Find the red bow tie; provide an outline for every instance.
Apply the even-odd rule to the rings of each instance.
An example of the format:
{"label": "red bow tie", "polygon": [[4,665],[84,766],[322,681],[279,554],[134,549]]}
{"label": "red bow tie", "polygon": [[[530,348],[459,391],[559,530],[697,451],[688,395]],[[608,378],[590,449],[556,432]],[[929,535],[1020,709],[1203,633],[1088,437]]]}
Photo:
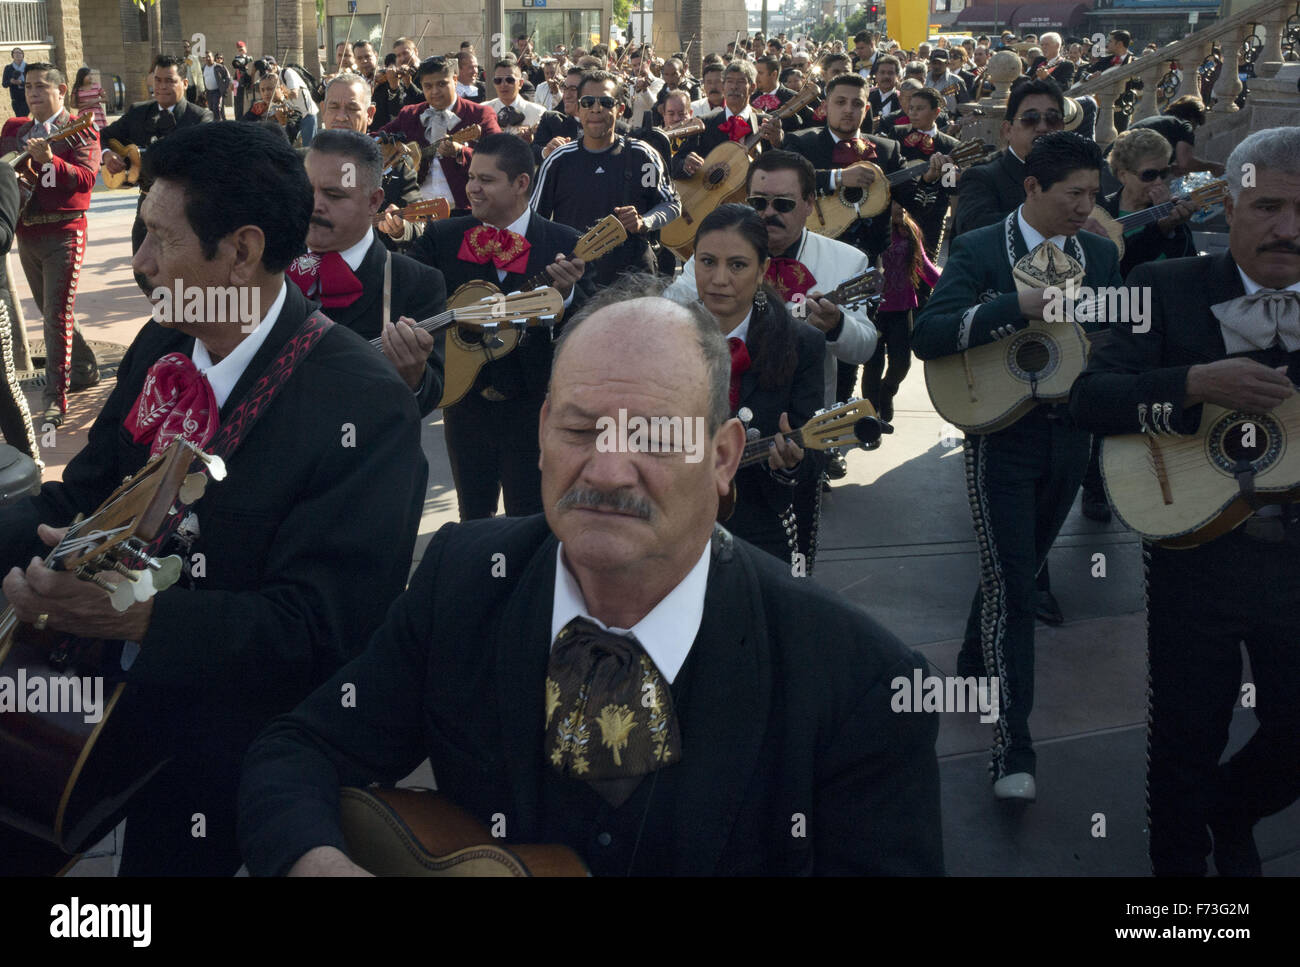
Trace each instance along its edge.
{"label": "red bow tie", "polygon": [[740,142],[753,131],[749,122],[739,115],[734,115],[719,125],[719,130],[728,136],[732,142]]}
{"label": "red bow tie", "polygon": [[862,160],[873,160],[877,156],[874,144],[861,138],[856,138],[849,140],[842,140],[835,145],[832,154],[832,164],[837,167],[845,167]]}
{"label": "red bow tie", "polygon": [[923,154],[928,155],[932,154],[935,149],[934,140],[932,136],[924,132],[913,130],[904,137],[903,142],[906,146],[914,148],[918,147]]}
{"label": "red bow tie", "polygon": [[728,342],[731,359],[730,404],[732,413],[737,409],[740,398],[742,376],[751,367],[751,359],[745,341],[738,337],[729,337]]}
{"label": "red bow tie", "polygon": [[523,273],[526,268],[531,245],[524,237],[506,229],[498,229],[488,225],[479,225],[465,233],[458,255],[463,260],[477,264],[493,263],[495,267],[508,273]]}
{"label": "red bow tie", "polygon": [[197,369],[190,358],[180,353],[171,353],[160,358],[149,369],[136,403],[124,422],[124,426],[137,444],[151,443],[151,456],[159,455],[178,435],[183,437],[199,448],[205,447],[215,436],[219,427],[219,408],[208,380]]}
{"label": "red bow tie", "polygon": [[812,274],[799,260],[789,258],[773,257],[769,262],[766,278],[777,290],[784,302],[791,302],[796,294],[806,296],[816,282]]}
{"label": "red bow tie", "polygon": [[754,99],[752,103],[754,107],[764,111],[774,111],[780,107],[780,101],[776,94],[771,92],[761,94]]}
{"label": "red bow tie", "polygon": [[324,308],[347,307],[356,301],[363,292],[362,284],[338,252],[306,253],[295,259],[285,271],[306,296],[318,299]]}

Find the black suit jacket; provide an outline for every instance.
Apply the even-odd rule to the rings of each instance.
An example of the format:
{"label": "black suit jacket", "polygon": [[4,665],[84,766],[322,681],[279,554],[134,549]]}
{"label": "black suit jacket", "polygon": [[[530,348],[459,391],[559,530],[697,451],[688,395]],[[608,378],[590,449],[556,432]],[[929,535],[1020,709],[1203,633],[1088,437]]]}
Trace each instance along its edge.
{"label": "black suit jacket", "polygon": [[[447,288],[453,295],[459,287],[470,281],[488,281],[506,293],[521,289],[526,281],[542,273],[560,252],[570,256],[580,235],[576,230],[531,213],[525,236],[530,245],[525,273],[508,273],[503,281],[498,281],[498,271],[492,263],[478,264],[462,260],[458,256],[465,233],[483,223],[470,215],[431,223],[423,236],[413,244],[408,254],[417,261],[439,269],[443,274]],[[515,350],[503,358],[487,363],[480,372],[470,392],[477,393],[489,386],[508,396],[526,394],[536,397],[544,396],[549,381],[553,339],[559,327],[554,329],[532,328],[524,334]],[[585,276],[575,287],[573,299],[565,315],[573,313],[594,290]]]}
{"label": "black suit jacket", "polygon": [[[219,797],[232,810],[240,756],[271,716],[287,710],[358,652],[406,581],[424,497],[427,471],[414,399],[385,359],[344,326],[335,326],[321,337],[228,461],[225,481],[208,481],[205,495],[192,506],[202,531],[186,556],[202,554],[203,575],[183,579],[153,599],[152,619],[115,714],[176,756],[168,771],[196,797]],[[62,482],[45,483],[38,495],[0,509],[0,558],[4,569],[28,562],[39,547],[36,525],[67,526],[78,512],[90,515],[126,475],[135,473],[148,457],[148,447],[134,444],[122,423],[134,406],[150,365],[166,353],[191,353],[195,339],[150,321],[140,331],[120,364],[116,386],[88,433],[87,445],[66,466]],[[310,305],[294,285],[286,282],[287,298],[277,321],[236,385],[220,415],[225,421],[308,315]],[[233,836],[233,832],[209,827],[208,836]]]}
{"label": "black suit jacket", "polygon": [[[327,313],[334,321],[351,329],[366,340],[378,339],[382,332],[382,293],[386,254],[391,254],[392,268],[389,322],[404,316],[421,322],[445,310],[446,288],[441,272],[398,253],[391,253],[381,244],[372,244],[355,273],[365,289],[362,294],[351,306],[331,308]],[[423,381],[415,394],[421,415],[426,416],[435,409],[442,395],[443,381],[442,339],[437,338],[427,364]],[[378,240],[382,234],[375,230],[371,235]]]}
{"label": "black suit jacket", "polygon": [[[1072,84],[1075,73],[1075,66],[1067,59],[1062,58],[1055,67],[1051,69],[1050,76],[1064,92]],[[1046,63],[1046,57],[1040,57],[1035,59],[1028,72],[1029,77],[1036,77],[1038,67]]]}
{"label": "black suit jacket", "polygon": [[[933,714],[897,714],[890,709],[892,683],[926,664],[860,610],[739,540],[718,536],[710,564],[703,620],[681,675],[690,677],[687,690],[673,689],[683,740],[683,758],[661,782],[648,830],[657,830],[640,843],[637,868],[686,875],[895,874],[939,875],[943,868]],[[241,791],[242,850],[253,875],[283,874],[305,851],[324,844],[346,849],[338,821],[337,786],[398,781],[428,756],[440,790],[488,824],[497,812],[508,817],[507,842],[545,842],[555,834],[542,813],[544,698],[557,546],[543,516],[454,523],[438,531],[407,591],[364,653],[290,715],[277,720],[249,751]],[[487,573],[502,553],[510,564],[507,578],[478,581],[467,595],[464,576]],[[338,697],[343,681],[371,699],[342,710]],[[807,836],[790,835],[797,813],[806,819]],[[590,842],[568,844],[585,853]]]}
{"label": "black suit jacket", "polygon": [[[136,145],[143,155],[150,143],[157,138],[157,120],[161,109],[155,100],[133,103],[123,115],[100,131],[100,143],[107,148],[110,138],[127,145]],[[182,98],[176,105],[173,111],[176,122],[175,130],[195,124],[213,121],[213,114],[208,110]],[[143,172],[140,181],[140,190],[147,191],[152,183],[152,178]]]}
{"label": "black suit jacket", "polygon": [[560,136],[575,140],[582,137],[582,128],[577,118],[559,111],[546,111],[539,122],[532,144],[535,163],[539,166],[543,160],[542,149],[553,139]]}
{"label": "black suit jacket", "polygon": [[[818,194],[830,194],[830,172],[839,166],[833,162],[834,140],[828,129],[824,125],[821,129],[804,131],[786,137],[783,147],[799,154],[811,161],[815,168]],[[873,218],[861,219],[847,230],[840,240],[859,248],[873,260],[889,246],[889,208]],[[903,165],[899,143],[888,138],[861,132],[860,137],[874,145],[877,156],[873,162],[887,174],[897,171]]]}
{"label": "black suit jacket", "polygon": [[[757,428],[763,437],[779,432],[779,416],[788,412],[791,427],[797,429],[809,420],[824,403],[824,358],[827,350],[825,335],[813,327],[795,322],[797,364],[790,384],[774,389],[760,388],[757,370],[753,366],[742,375],[738,408],[748,408],[753,415],[747,426]],[[787,542],[778,517],[791,503],[795,489],[776,482],[765,461],[739,470],[735,479],[738,494],[734,514],[725,524],[734,533],[756,544],[782,552],[780,556],[788,560]],[[818,454],[810,449],[794,472],[797,487],[820,486],[820,463]],[[745,341],[752,358],[756,351],[751,319],[751,331]],[[812,526],[812,521],[799,520],[800,529]]]}
{"label": "black suit jacket", "polygon": [[[1100,435],[1144,432],[1138,406],[1149,412],[1153,404],[1173,404],[1169,424],[1175,433],[1194,434],[1200,422],[1202,405],[1186,405],[1186,374],[1192,365],[1215,362],[1228,356],[1220,324],[1209,307],[1246,294],[1236,263],[1228,251],[1215,255],[1151,262],[1136,267],[1125,281],[1137,292],[1144,286],[1151,297],[1150,331],[1134,332],[1134,323],[1114,322],[1107,339],[1093,346],[1087,369],[1074,383],[1070,399],[1071,413],[1078,424]],[[1300,352],[1290,353],[1278,347],[1242,354],[1270,366],[1288,365],[1292,382],[1300,378]]]}
{"label": "black suit jacket", "polygon": [[994,158],[986,163],[969,168],[962,173],[959,199],[954,219],[953,236],[994,223],[1007,215],[1025,201],[1024,176],[1024,164],[1008,149],[1004,149]]}

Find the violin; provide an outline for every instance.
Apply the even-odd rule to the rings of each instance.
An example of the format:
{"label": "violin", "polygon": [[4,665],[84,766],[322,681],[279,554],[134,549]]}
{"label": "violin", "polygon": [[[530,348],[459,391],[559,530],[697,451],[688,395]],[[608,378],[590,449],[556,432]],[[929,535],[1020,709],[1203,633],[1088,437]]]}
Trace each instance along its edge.
{"label": "violin", "polygon": [[390,77],[396,77],[399,84],[406,83],[413,79],[416,69],[406,65],[393,65],[376,70],[373,80],[376,88],[381,84],[388,83]]}

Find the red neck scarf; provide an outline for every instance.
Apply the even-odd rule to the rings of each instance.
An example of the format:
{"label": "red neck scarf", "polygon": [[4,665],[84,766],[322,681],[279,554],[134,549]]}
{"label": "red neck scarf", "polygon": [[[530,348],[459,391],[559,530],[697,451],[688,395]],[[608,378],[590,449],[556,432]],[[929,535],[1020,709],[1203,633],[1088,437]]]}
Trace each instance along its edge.
{"label": "red neck scarf", "polygon": [[160,358],[149,369],[135,405],[123,424],[137,444],[150,443],[151,457],[159,454],[178,436],[183,437],[202,450],[216,436],[219,426],[219,408],[208,380],[197,369],[190,358],[180,353],[171,353]]}
{"label": "red neck scarf", "polygon": [[749,122],[739,115],[734,115],[719,125],[719,130],[726,134],[732,142],[739,142],[753,132]]}
{"label": "red neck scarf", "polygon": [[508,273],[523,273],[526,268],[531,245],[524,237],[505,229],[498,229],[483,223],[465,233],[458,255],[460,259],[477,264],[492,263],[495,267]]}
{"label": "red neck scarf", "polygon": [[832,164],[838,167],[846,167],[861,160],[874,160],[877,156],[874,143],[861,138],[843,139],[834,146],[832,154]]}
{"label": "red neck scarf", "polygon": [[[293,261],[285,272],[305,295],[319,300],[324,308],[347,307],[356,301],[363,292],[363,285],[338,252],[306,253]],[[316,292],[311,291],[319,284]]]}
{"label": "red neck scarf", "polygon": [[745,341],[738,337],[729,337],[728,342],[731,358],[730,405],[733,414],[739,405],[742,375],[751,367],[751,359]]}
{"label": "red neck scarf", "polygon": [[769,265],[765,277],[777,290],[784,302],[791,302],[796,294],[806,296],[815,284],[815,279],[807,267],[797,260],[790,258],[774,257],[769,260]]}

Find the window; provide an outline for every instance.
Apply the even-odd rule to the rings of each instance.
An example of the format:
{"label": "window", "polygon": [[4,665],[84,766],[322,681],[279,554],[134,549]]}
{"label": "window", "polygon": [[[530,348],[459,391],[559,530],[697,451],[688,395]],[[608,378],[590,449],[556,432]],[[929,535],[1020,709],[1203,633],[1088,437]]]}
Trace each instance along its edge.
{"label": "window", "polygon": [[535,31],[534,50],[540,55],[550,53],[558,44],[566,47],[579,46],[589,49],[593,44],[601,42],[601,10],[565,10],[519,10],[507,11],[508,30],[507,35],[512,51],[515,37],[525,33],[532,37]]}

